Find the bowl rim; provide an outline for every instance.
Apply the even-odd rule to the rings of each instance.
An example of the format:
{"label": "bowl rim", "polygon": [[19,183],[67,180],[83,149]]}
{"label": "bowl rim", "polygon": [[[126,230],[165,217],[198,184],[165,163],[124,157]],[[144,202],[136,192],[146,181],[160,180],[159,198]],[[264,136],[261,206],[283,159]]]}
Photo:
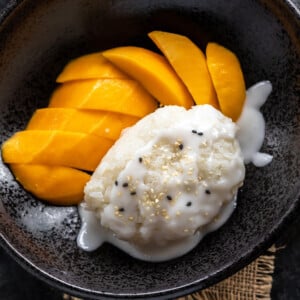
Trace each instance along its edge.
{"label": "bowl rim", "polygon": [[2,27],[2,24],[4,21],[12,12],[20,3],[24,1],[25,0],[7,0],[7,2],[4,7],[0,10],[0,24]]}
{"label": "bowl rim", "polygon": [[[37,279],[42,280],[51,286],[67,293],[80,297],[91,299],[169,299],[186,295],[196,292],[209,287],[231,276],[249,264],[257,258],[272,245],[283,232],[294,223],[297,217],[300,213],[300,184],[298,184],[296,189],[295,200],[269,232],[260,239],[255,245],[250,247],[244,255],[232,263],[225,266],[201,280],[196,280],[187,284],[176,287],[147,293],[139,293],[135,294],[129,293],[124,293],[118,294],[98,291],[82,288],[59,279],[38,267],[14,247],[13,243],[6,238],[2,232],[0,232],[0,245],[8,254],[13,259],[22,267]],[[4,7],[0,11],[0,29],[4,26],[6,21],[11,17],[15,9],[20,8],[21,4],[31,0],[8,0]],[[293,16],[300,22],[300,0],[282,0]],[[257,0],[260,2],[264,2],[264,0]],[[0,215],[3,214],[0,210]]]}

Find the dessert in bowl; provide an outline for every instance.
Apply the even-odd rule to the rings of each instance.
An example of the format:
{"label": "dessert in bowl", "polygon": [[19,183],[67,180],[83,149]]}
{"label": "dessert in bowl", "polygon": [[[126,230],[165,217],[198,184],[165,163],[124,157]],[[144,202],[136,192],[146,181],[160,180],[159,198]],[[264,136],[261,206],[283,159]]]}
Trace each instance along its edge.
{"label": "dessert in bowl", "polygon": [[[6,166],[1,167],[3,176],[1,233],[5,241],[4,246],[15,249],[17,259],[42,277],[59,287],[85,297],[152,297],[156,296],[171,297],[193,291],[213,283],[240,268],[256,256],[272,242],[271,238],[283,219],[296,210],[298,190],[296,171],[298,158],[292,154],[297,145],[297,99],[294,93],[297,64],[291,66],[287,62],[297,58],[297,45],[293,39],[293,30],[284,24],[295,21],[282,19],[280,24],[274,7],[266,8],[259,3],[235,4],[229,8],[225,3],[209,4],[204,1],[197,5],[166,2],[165,8],[158,5],[151,6],[146,2],[136,4],[118,2],[111,6],[105,1],[89,2],[83,8],[80,3],[55,1],[47,5],[24,0],[2,25],[2,38],[5,51],[1,58],[5,80],[1,86],[3,126],[6,130],[2,138],[2,142],[26,125],[35,109],[47,106],[49,97],[54,87],[53,82],[66,63],[71,59],[81,55],[122,45],[134,45],[152,48],[144,38],[145,33],[157,28],[188,35],[202,47],[209,41],[216,41],[233,50],[239,57],[244,71],[247,88],[261,80],[267,79],[272,82],[274,91],[262,110],[266,119],[266,138],[263,151],[272,154],[274,158],[271,164],[261,169],[248,165],[244,185],[237,198],[238,204],[229,221],[219,230],[205,238],[194,250],[177,259],[157,264],[142,262],[132,258],[112,246],[105,244],[93,253],[86,253],[77,248],[76,239],[80,225],[77,207],[55,207],[40,202],[19,186]],[[248,24],[238,27],[237,22],[243,13],[260,22],[272,38],[280,28],[286,28],[272,48],[264,37]],[[282,80],[289,96],[288,104],[282,102]],[[17,37],[26,36],[25,28],[30,39],[16,47]],[[43,28],[32,26],[30,15],[38,22],[45,22]],[[70,15],[64,16],[63,5],[70,10]],[[283,5],[287,13],[293,13],[289,6]],[[109,33],[103,28],[105,23],[112,29]],[[42,35],[43,30],[48,30],[48,37]],[[126,33],[122,24],[122,19],[127,28]],[[279,125],[284,124],[288,132]],[[255,40],[260,43],[251,46]],[[289,56],[282,49],[288,49]],[[18,22],[22,23],[23,27],[18,27]],[[74,15],[79,17],[75,23]],[[53,15],[44,13],[49,10]],[[219,29],[224,25],[227,30]],[[22,69],[17,68],[21,63]]]}

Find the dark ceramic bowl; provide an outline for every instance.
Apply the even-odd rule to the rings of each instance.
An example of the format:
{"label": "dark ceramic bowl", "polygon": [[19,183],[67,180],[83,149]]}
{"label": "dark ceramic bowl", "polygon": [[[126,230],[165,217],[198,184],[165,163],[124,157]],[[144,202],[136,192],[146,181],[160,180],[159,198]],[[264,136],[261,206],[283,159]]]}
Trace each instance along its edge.
{"label": "dark ceramic bowl", "polygon": [[135,45],[154,48],[146,36],[147,32],[156,29],[186,34],[203,48],[208,41],[216,41],[234,51],[240,59],[248,87],[261,80],[268,79],[273,83],[274,90],[263,109],[266,120],[266,136],[263,151],[274,155],[273,163],[262,169],[248,165],[245,184],[238,197],[238,206],[231,218],[221,229],[207,236],[194,250],[180,258],[165,263],[149,263],[136,260],[108,244],[92,253],[86,253],[77,248],[75,241],[80,225],[76,207],[55,207],[44,204],[22,189],[4,164],[0,162],[0,244],[23,266],[30,272],[49,283],[72,294],[88,298],[173,298],[207,287],[232,274],[254,259],[268,247],[299,211],[300,169],[299,149],[300,145],[299,56],[299,7],[296,2],[289,1],[219,0],[164,0],[160,1],[112,0],[26,0],[22,1],[9,1],[7,8],[1,12],[0,39],[0,121],[1,143],[18,130],[23,129],[35,109],[46,106],[51,92],[55,86],[55,79],[62,68],[69,60],[80,55],[122,45]]}

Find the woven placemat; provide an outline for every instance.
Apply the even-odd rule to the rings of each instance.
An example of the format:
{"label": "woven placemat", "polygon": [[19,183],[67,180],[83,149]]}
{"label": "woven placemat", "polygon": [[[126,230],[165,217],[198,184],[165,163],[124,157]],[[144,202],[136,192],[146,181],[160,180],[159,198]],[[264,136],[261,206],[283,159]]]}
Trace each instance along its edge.
{"label": "woven placemat", "polygon": [[[266,253],[258,258],[253,262],[234,275],[219,283],[211,287],[196,293],[177,299],[178,300],[251,300],[257,299],[264,300],[269,300],[271,299],[270,295],[272,286],[272,277],[274,270],[274,264],[276,247],[272,246]],[[83,300],[81,299],[65,294],[63,296],[63,300]]]}
{"label": "woven placemat", "polygon": [[211,287],[194,294],[177,299],[180,300],[251,300],[257,299],[264,300],[269,300],[271,299],[270,295],[272,286],[272,277],[274,270],[274,265],[276,248],[273,245],[266,253],[258,258],[253,262],[234,275],[219,283]]}

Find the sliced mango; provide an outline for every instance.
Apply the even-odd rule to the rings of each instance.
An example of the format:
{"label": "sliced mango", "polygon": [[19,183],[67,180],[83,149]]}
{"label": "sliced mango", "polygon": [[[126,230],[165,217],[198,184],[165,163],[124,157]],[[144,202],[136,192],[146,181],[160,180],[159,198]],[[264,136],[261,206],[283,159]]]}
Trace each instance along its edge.
{"label": "sliced mango", "polygon": [[126,114],[138,117],[142,117],[154,111],[157,107],[157,103],[151,95],[134,80],[104,79],[100,79],[98,80],[92,80],[74,81],[63,84],[55,90],[50,100],[49,107],[62,107],[88,109],[101,110]]}
{"label": "sliced mango", "polygon": [[114,140],[118,139],[122,130],[135,124],[139,119],[137,117],[115,113],[102,111],[88,110],[81,110],[69,108],[45,108],[36,110],[28,124],[26,130],[59,130],[77,132],[93,134],[102,137],[108,138]]}
{"label": "sliced mango", "polygon": [[130,46],[126,47],[120,47],[108,50],[103,52],[103,55],[123,71],[142,84],[148,92],[154,96],[162,105],[180,105],[189,108],[194,104],[191,96],[182,82],[163,56],[146,49],[138,47],[133,47]]}
{"label": "sliced mango", "polygon": [[90,180],[90,175],[84,172],[67,167],[57,166],[23,164],[11,164],[10,167],[16,178],[16,180],[20,182],[25,189],[32,193],[37,197],[56,205],[75,205],[80,203],[83,199],[84,194],[83,192],[85,184]]}
{"label": "sliced mango", "polygon": [[85,55],[73,60],[67,64],[63,70],[59,75],[56,80],[56,82],[61,83],[69,81],[87,79],[97,79],[101,78],[104,79],[108,78],[129,79],[126,75],[112,64],[106,59],[105,59],[101,53],[93,53],[91,54]]}
{"label": "sliced mango", "polygon": [[57,165],[76,168],[89,171],[94,171],[102,158],[107,151],[113,144],[112,140],[82,133],[61,131],[24,130],[16,133],[2,145],[2,152],[4,163],[23,163],[36,164]]}
{"label": "sliced mango", "polygon": [[160,31],[154,31],[148,34],[152,40],[162,52],[183,82],[191,94],[197,105],[205,104],[209,104],[217,108],[219,107],[217,98],[207,66],[205,57],[202,51],[188,38],[182,35]]}
{"label": "sliced mango", "polygon": [[215,43],[209,43],[206,48],[207,64],[218,98],[220,108],[223,114],[229,117],[234,121],[238,119],[242,111],[246,95],[246,88],[242,70],[238,59],[234,53],[222,46]]}

